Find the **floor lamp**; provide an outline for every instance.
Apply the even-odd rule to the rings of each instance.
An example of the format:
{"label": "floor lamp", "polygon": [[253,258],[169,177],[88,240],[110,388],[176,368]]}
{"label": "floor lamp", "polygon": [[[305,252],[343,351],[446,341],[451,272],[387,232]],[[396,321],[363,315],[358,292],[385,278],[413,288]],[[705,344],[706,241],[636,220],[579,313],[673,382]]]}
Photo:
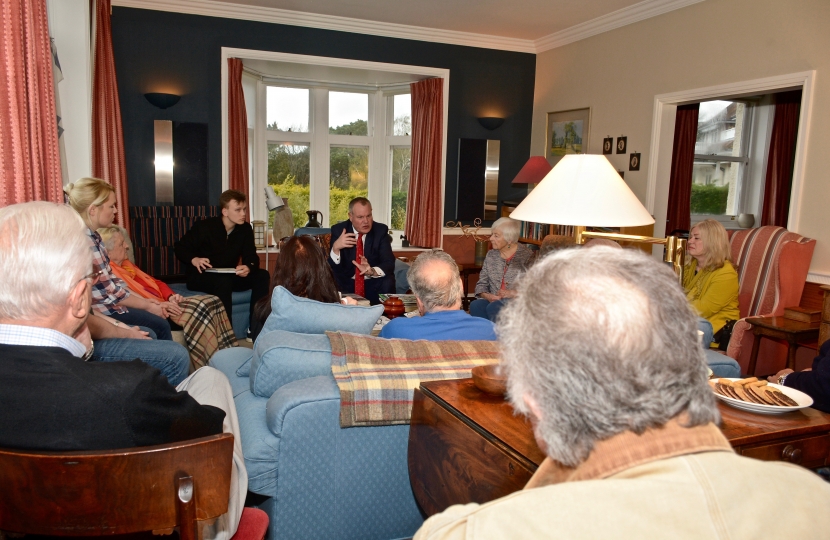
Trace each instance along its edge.
{"label": "floor lamp", "polygon": [[[268,221],[270,221],[271,212],[285,205],[285,204],[282,198],[276,194],[272,186],[266,185],[264,189],[265,191],[265,200],[268,213]],[[269,258],[269,242],[266,237],[265,247],[266,261],[266,270],[270,275]],[[273,224],[272,227],[272,232],[271,236],[273,237]]]}
{"label": "floor lamp", "polygon": [[604,238],[644,244],[661,244],[665,246],[664,261],[672,265],[682,283],[686,252],[686,240],[671,236],[665,238],[587,231],[585,226],[604,227],[627,227],[653,224],[655,220],[634,194],[604,155],[573,154],[564,156],[557,164],[513,211],[509,217],[519,220],[538,223],[574,226],[575,242],[581,245],[587,238]]}

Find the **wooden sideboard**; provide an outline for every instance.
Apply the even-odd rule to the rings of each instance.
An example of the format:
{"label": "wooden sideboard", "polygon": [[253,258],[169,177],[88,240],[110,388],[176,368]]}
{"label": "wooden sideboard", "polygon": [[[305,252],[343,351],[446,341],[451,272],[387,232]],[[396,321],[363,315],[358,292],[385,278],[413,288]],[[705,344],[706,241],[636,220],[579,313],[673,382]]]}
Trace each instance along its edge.
{"label": "wooden sideboard", "polygon": [[[408,454],[409,473],[414,494],[422,510],[428,515],[437,514],[453,504],[485,503],[522,489],[545,457],[535,442],[529,422],[523,417],[515,415],[513,409],[503,398],[482,392],[473,385],[472,379],[425,382],[415,392],[410,431]],[[771,416],[754,414],[719,404],[722,420],[721,429],[738,454],[767,461],[788,461],[813,468],[830,464],[830,415],[811,409]]]}

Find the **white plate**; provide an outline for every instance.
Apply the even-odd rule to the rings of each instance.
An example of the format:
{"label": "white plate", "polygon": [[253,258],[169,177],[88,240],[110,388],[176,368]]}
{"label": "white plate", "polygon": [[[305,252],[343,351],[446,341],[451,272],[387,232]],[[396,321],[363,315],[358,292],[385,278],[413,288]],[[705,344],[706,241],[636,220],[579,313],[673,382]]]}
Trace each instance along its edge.
{"label": "white plate", "polygon": [[[777,389],[798,403],[798,406],[781,406],[763,405],[739,400],[722,395],[713,390],[716,397],[732,407],[751,412],[763,414],[781,414],[809,407],[813,404],[813,399],[806,394],[795,389],[771,383],[767,383],[771,387]],[[732,381],[741,380],[736,378],[725,378]],[[718,378],[712,379],[712,381],[717,382]]]}

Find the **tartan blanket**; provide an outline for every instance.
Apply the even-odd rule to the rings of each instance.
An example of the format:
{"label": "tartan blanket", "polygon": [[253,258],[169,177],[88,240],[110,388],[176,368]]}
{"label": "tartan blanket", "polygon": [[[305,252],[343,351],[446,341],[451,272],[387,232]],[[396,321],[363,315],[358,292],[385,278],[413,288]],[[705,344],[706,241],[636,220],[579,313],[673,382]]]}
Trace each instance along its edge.
{"label": "tartan blanket", "polygon": [[332,354],[332,373],[339,388],[341,397],[340,420],[341,427],[406,424],[410,421],[414,389],[424,381],[469,378],[472,367],[499,362],[498,341],[413,341],[401,339],[386,339],[363,335],[335,332],[326,332],[331,344]]}
{"label": "tartan blanket", "polygon": [[190,358],[190,374],[206,365],[214,353],[218,350],[236,346],[237,341],[226,311],[220,299],[212,295],[196,295],[183,298],[179,303],[183,313],[178,316],[173,315],[169,318],[184,329],[185,342]]}

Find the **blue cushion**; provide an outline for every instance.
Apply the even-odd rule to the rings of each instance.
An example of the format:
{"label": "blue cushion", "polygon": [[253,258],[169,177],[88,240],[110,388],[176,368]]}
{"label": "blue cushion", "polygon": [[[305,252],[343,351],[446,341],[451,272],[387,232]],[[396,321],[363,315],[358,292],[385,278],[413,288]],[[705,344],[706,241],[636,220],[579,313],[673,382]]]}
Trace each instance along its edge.
{"label": "blue cushion", "polygon": [[252,350],[245,347],[232,347],[215,352],[208,364],[226,374],[233,384],[235,378],[244,378],[245,389],[249,389],[249,382],[247,378],[249,375],[250,365],[253,354]]}
{"label": "blue cushion", "polygon": [[277,389],[290,382],[311,377],[322,376],[331,377],[331,348],[328,336],[321,334],[305,334],[274,330],[260,335],[255,344],[253,357],[250,363],[250,390],[256,395],[269,398]]}
{"label": "blue cushion", "polygon": [[382,314],[384,309],[382,305],[374,306],[348,306],[340,304],[326,303],[294,296],[281,285],[274,289],[271,302],[272,312],[264,324],[261,335],[274,330],[280,330],[308,334],[322,334],[328,331],[340,331],[368,335]]}

